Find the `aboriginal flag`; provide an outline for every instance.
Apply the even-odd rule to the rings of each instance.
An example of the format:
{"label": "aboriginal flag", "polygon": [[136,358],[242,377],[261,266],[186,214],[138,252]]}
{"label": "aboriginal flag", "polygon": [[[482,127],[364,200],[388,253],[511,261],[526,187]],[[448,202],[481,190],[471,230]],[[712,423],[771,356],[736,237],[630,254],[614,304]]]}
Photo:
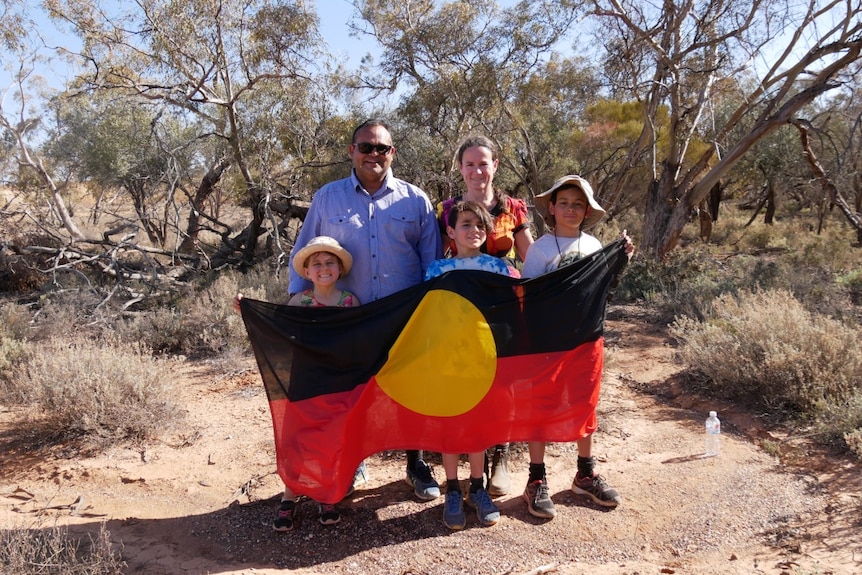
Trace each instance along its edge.
{"label": "aboriginal flag", "polygon": [[623,241],[616,241],[602,250],[548,274],[527,281],[481,271],[453,271],[377,301],[354,308],[306,308],[242,299],[242,314],[266,390],[273,422],[279,476],[295,492],[324,503],[336,503],[346,493],[358,464],[369,455],[390,449],[422,449],[447,453],[473,453],[506,441],[572,441],[594,432],[602,371],[604,319],[608,292],[627,262]]}

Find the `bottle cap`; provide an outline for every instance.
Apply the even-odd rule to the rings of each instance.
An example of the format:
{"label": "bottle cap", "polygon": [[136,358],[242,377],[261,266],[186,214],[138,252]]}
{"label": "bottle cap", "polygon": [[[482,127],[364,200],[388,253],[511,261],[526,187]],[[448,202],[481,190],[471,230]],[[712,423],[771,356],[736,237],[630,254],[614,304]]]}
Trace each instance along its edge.
{"label": "bottle cap", "polygon": [[717,416],[717,412],[715,411],[710,411],[709,413],[709,417],[715,417]]}

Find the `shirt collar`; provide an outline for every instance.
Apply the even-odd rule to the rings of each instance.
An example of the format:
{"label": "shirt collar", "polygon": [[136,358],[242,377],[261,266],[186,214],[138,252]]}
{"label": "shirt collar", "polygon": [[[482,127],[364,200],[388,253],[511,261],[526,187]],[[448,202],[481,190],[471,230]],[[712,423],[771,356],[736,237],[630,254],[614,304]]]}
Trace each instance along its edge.
{"label": "shirt collar", "polygon": [[[380,189],[372,195],[380,194],[381,192],[394,190],[390,185],[393,178],[392,168],[390,167],[388,170]],[[353,185],[353,189],[357,192],[360,192],[364,190],[364,186],[358,179],[355,173],[355,169],[351,168],[351,180]]]}

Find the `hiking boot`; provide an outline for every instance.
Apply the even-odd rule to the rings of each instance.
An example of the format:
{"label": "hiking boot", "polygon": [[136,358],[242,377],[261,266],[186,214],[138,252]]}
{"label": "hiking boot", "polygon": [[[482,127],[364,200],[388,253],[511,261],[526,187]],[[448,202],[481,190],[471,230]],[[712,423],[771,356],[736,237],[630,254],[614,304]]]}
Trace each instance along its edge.
{"label": "hiking boot", "polygon": [[341,514],[335,504],[327,504],[319,503],[318,516],[319,522],[323,525],[335,525],[341,521]]}
{"label": "hiking boot", "polygon": [[491,526],[496,524],[500,518],[500,511],[492,501],[488,492],[483,488],[474,493],[469,493],[466,500],[467,505],[475,509],[480,524],[484,526]]}
{"label": "hiking boot", "polygon": [[362,461],[355,472],[352,484],[345,495],[345,497],[349,497],[354,494],[356,490],[367,484],[369,480],[369,476],[365,461]]}
{"label": "hiking boot", "polygon": [[450,530],[459,530],[463,529],[466,523],[466,519],[463,508],[463,497],[461,491],[447,491],[443,511],[443,522]]}
{"label": "hiking boot", "polygon": [[508,445],[503,448],[497,447],[494,451],[492,463],[491,473],[488,486],[488,493],[493,496],[502,496],[508,494],[510,487],[510,481],[507,464],[508,462]]}
{"label": "hiking boot", "polygon": [[294,523],[296,516],[296,505],[294,501],[286,500],[282,500],[279,509],[277,516],[273,521],[273,530],[280,532],[286,532],[294,530]]}
{"label": "hiking boot", "polygon": [[419,459],[416,462],[412,470],[408,468],[406,472],[405,482],[414,488],[414,492],[417,498],[424,501],[430,501],[440,496],[440,491],[439,486],[433,477],[430,466],[423,460]]}
{"label": "hiking boot", "polygon": [[550,519],[556,516],[556,512],[555,507],[550,497],[548,486],[546,480],[536,480],[527,483],[523,496],[528,505],[528,509],[530,514],[537,517]]}
{"label": "hiking boot", "polygon": [[572,490],[575,494],[588,496],[596,503],[602,506],[609,507],[617,507],[621,501],[619,493],[606,482],[603,477],[595,473],[590,477],[582,477],[577,473],[574,479],[572,486]]}

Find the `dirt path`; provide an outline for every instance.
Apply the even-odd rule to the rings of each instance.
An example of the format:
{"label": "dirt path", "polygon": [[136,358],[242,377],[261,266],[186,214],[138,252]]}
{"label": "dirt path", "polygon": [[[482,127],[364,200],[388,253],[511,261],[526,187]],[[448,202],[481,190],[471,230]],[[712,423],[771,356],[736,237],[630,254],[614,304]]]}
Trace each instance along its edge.
{"label": "dirt path", "polygon": [[[429,503],[415,502],[403,480],[403,453],[380,453],[369,460],[371,484],[342,504],[344,522],[332,528],[317,524],[313,502],[301,502],[302,521],[293,533],[277,534],[269,527],[281,489],[274,473],[271,424],[263,390],[251,359],[234,374],[213,373],[206,365],[189,365],[178,377],[188,414],[187,426],[162,444],[116,448],[96,458],[66,459],[57,450],[35,453],[20,447],[8,410],[0,414],[0,526],[45,528],[55,523],[94,533],[103,521],[128,564],[128,573],[167,574],[430,574],[492,574],[540,572],[596,575],[666,573],[691,574],[862,574],[862,478],[853,461],[828,459],[760,426],[756,419],[729,406],[699,401],[681,394],[672,376],[678,371],[664,332],[618,310],[607,324],[609,356],[595,439],[600,471],[623,495],[623,505],[609,512],[570,493],[576,455],[573,445],[559,444],[548,447],[549,483],[559,516],[547,523],[530,517],[519,494],[526,480],[527,457],[523,446],[516,446],[512,468],[515,492],[498,500],[504,518],[493,528],[479,528],[471,516],[464,532],[450,533],[441,523],[442,499]],[[718,458],[703,458],[703,420],[708,409],[717,409],[724,425],[722,452]],[[782,463],[759,447],[761,438],[782,446],[794,464]],[[443,480],[439,459],[430,458],[438,480]]]}

